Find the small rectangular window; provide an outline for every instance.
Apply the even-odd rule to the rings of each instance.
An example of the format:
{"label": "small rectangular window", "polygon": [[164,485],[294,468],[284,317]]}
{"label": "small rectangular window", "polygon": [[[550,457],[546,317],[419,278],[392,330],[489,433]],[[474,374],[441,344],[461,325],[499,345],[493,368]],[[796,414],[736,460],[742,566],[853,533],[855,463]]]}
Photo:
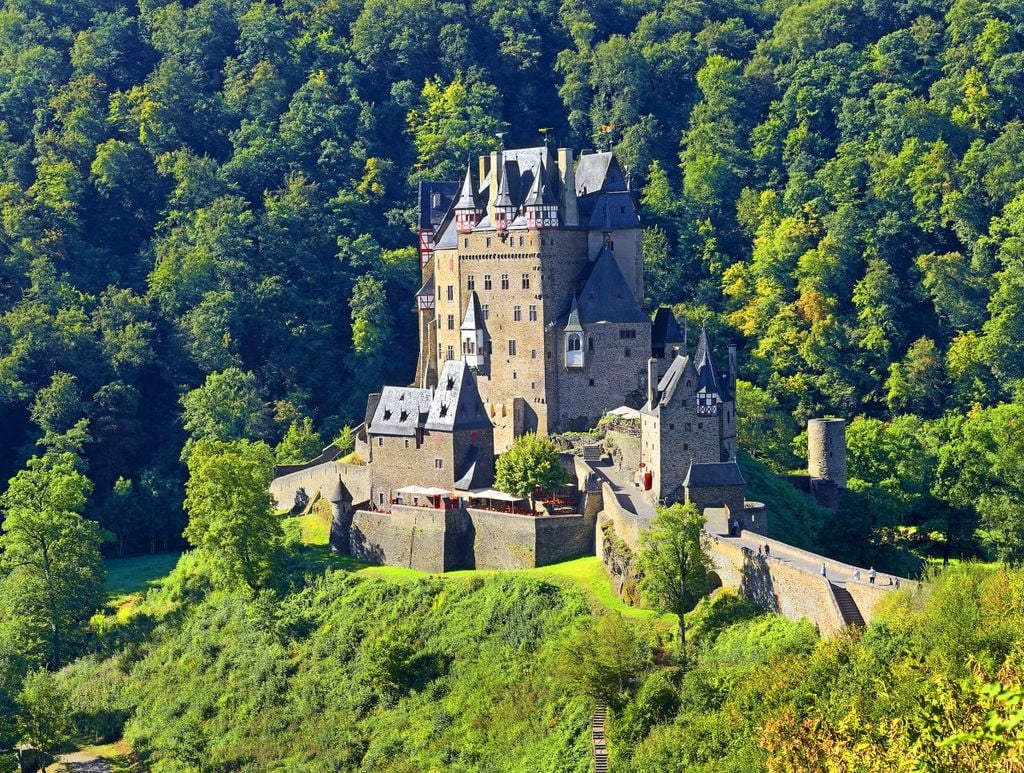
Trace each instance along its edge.
{"label": "small rectangular window", "polygon": [[528,273],[522,273],[522,289],[530,289],[530,278]]}
{"label": "small rectangular window", "polygon": [[509,289],[509,274],[501,274],[501,290],[505,290]]}
{"label": "small rectangular window", "polygon": [[516,356],[516,341],[513,339],[509,339],[508,344],[508,352],[509,356]]}
{"label": "small rectangular window", "polygon": [[409,448],[409,442],[411,442],[407,439],[406,438],[404,442],[405,448]]}
{"label": "small rectangular window", "polygon": [[464,247],[467,248],[468,248],[468,237],[466,238],[464,238]]}
{"label": "small rectangular window", "polygon": [[382,437],[378,437],[378,446],[381,447],[383,446],[383,439]]}
{"label": "small rectangular window", "polygon": [[589,379],[589,386],[595,386],[595,380],[593,379]]}
{"label": "small rectangular window", "polygon": [[490,274],[484,274],[484,290],[492,290],[492,280]]}
{"label": "small rectangular window", "polygon": [[626,358],[630,358],[631,356],[631,351],[630,347],[625,347],[624,350],[624,357]]}
{"label": "small rectangular window", "polygon": [[447,317],[447,328],[450,330],[454,330],[455,326],[454,325],[455,319],[454,315],[449,314]]}
{"label": "small rectangular window", "polygon": [[536,305],[529,305],[529,321],[533,322],[537,321],[537,310]]}
{"label": "small rectangular window", "polygon": [[454,289],[453,285],[447,285],[447,301],[454,301]]}
{"label": "small rectangular window", "polygon": [[490,237],[486,237],[486,247],[490,247],[491,245],[491,239]]}
{"label": "small rectangular window", "polygon": [[521,321],[522,317],[521,306],[515,304],[513,311],[513,321],[517,322]]}
{"label": "small rectangular window", "polygon": [[443,467],[443,459],[437,458],[435,458],[434,463],[435,469],[442,469]]}
{"label": "small rectangular window", "polygon": [[483,304],[481,307],[483,318],[485,320],[489,319],[489,305]]}
{"label": "small rectangular window", "polygon": [[473,275],[467,275],[467,291],[471,291],[475,290],[475,279]]}
{"label": "small rectangular window", "polygon": [[449,361],[454,359],[454,350],[452,345],[447,346],[447,360],[450,360]]}
{"label": "small rectangular window", "polygon": [[531,359],[536,359],[537,353],[536,349],[531,349]]}

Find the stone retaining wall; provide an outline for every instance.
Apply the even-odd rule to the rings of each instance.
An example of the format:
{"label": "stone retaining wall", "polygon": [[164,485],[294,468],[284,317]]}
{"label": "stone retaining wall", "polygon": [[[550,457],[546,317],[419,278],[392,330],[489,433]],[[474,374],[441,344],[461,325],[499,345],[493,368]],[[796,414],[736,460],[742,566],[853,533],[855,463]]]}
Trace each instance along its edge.
{"label": "stone retaining wall", "polygon": [[763,609],[774,612],[794,621],[806,618],[815,624],[824,637],[842,629],[843,621],[827,580],[819,576],[815,576],[776,557],[764,558],[734,542],[729,542],[708,536],[709,551],[716,571],[723,585],[738,588],[742,594]]}
{"label": "stone retaining wall", "polygon": [[359,510],[353,514],[349,532],[349,553],[355,557],[371,563],[404,567],[426,572],[442,572],[465,567],[465,541],[467,529],[464,513],[459,510],[445,510],[394,505],[389,513]]}
{"label": "stone retaining wall", "polygon": [[290,510],[294,507],[297,493],[300,489],[304,490],[308,498],[313,499],[320,490],[328,490],[339,477],[354,504],[369,500],[369,469],[368,465],[342,464],[331,460],[319,465],[277,477],[271,482],[270,491],[278,510]]}

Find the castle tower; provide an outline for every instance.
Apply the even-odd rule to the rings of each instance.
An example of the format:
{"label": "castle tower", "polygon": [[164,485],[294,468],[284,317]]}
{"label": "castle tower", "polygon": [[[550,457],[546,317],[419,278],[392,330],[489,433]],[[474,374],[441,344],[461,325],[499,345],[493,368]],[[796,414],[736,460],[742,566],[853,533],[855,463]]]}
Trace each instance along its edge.
{"label": "castle tower", "polygon": [[847,472],[845,430],[845,420],[838,418],[811,419],[808,423],[808,473],[812,483],[816,480],[824,480],[834,482],[839,489],[845,489],[847,484]]}
{"label": "castle tower", "polygon": [[[607,411],[625,404],[643,404],[647,357],[651,351],[651,320],[643,310],[643,270],[638,207],[613,152],[583,154],[577,161],[570,149],[545,146],[496,150],[467,167],[460,183],[444,183],[449,209],[440,217],[423,209],[437,199],[421,199],[421,222],[432,225],[418,306],[425,317],[421,326],[420,384],[435,384],[447,360],[462,360],[475,369],[478,389],[497,430],[508,424],[512,432],[535,431],[541,434],[591,426]],[[496,436],[499,450],[512,440],[502,428]]]}

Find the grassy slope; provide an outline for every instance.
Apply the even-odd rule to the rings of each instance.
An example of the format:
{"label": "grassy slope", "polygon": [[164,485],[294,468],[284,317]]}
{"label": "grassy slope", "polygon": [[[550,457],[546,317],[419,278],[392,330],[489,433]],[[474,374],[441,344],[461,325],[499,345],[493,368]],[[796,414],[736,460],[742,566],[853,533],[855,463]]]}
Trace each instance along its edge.
{"label": "grassy slope", "polygon": [[156,582],[171,572],[180,557],[180,553],[164,553],[158,554],[106,560],[107,575],[106,580],[106,591],[108,599],[113,599],[124,595],[144,592]]}
{"label": "grassy slope", "polygon": [[819,532],[827,514],[813,498],[793,487],[789,482],[773,473],[767,466],[742,451],[738,456],[738,461],[747,484],[746,497],[751,500],[764,502],[768,508],[768,522],[769,536],[805,549],[817,549]]}

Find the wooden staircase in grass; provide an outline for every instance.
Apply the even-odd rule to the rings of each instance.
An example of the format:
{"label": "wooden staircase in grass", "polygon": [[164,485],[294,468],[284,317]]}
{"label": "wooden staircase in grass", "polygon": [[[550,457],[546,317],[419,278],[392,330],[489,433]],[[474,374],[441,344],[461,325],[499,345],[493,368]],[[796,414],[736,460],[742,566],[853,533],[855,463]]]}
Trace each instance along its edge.
{"label": "wooden staircase in grass", "polygon": [[597,704],[592,715],[591,734],[595,773],[607,773],[608,767],[607,722],[607,707],[603,704]]}

